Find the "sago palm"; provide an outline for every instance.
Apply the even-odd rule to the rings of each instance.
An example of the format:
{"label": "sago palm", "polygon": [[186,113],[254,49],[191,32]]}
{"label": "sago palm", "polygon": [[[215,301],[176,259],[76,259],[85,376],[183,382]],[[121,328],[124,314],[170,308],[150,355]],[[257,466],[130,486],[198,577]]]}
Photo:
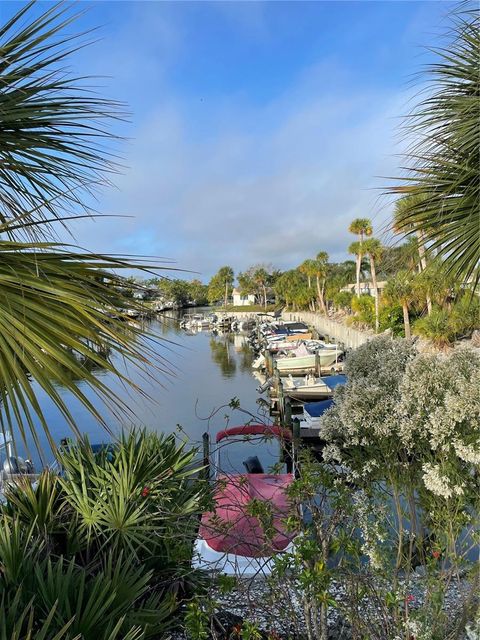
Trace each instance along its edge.
{"label": "sago palm", "polygon": [[39,420],[52,445],[50,432],[34,390],[33,381],[50,396],[68,423],[75,429],[75,422],[59,386],[69,390],[102,423],[101,411],[76,382],[80,379],[114,410],[127,409],[125,403],[83,363],[91,362],[121,377],[110,356],[118,355],[146,367],[150,352],[138,329],[125,326],[118,317],[120,309],[136,304],[122,295],[124,280],[118,273],[135,265],[128,261],[107,255],[92,255],[52,241],[54,223],[66,224],[71,217],[86,213],[82,206],[85,196],[106,180],[114,165],[105,144],[114,137],[108,130],[109,121],[120,116],[119,105],[87,91],[84,81],[71,75],[64,67],[70,54],[83,43],[66,31],[77,16],[63,3],[51,5],[38,17],[31,2],[0,27],[0,399],[3,408],[0,419],[3,432],[16,426],[25,441],[30,430],[36,445],[40,444],[35,417]]}
{"label": "sago palm", "polygon": [[407,120],[407,130],[416,141],[406,157],[407,174],[403,184],[391,188],[392,193],[401,194],[402,198],[395,224],[398,229],[408,234],[422,234],[428,253],[436,255],[444,261],[446,269],[460,281],[478,284],[480,276],[480,21],[477,8],[469,10],[463,5],[452,17],[446,45],[436,50],[437,60],[429,64],[425,73],[427,82],[426,95]]}

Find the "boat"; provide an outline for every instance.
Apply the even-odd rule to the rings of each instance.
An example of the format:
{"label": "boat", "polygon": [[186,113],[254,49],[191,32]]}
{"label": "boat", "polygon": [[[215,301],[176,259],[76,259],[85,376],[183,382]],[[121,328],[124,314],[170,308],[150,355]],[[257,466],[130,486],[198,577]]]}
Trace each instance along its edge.
{"label": "boat", "polygon": [[[294,480],[292,456],[292,437],[290,431],[276,426],[249,424],[221,430],[216,437],[215,461],[217,472],[214,481],[214,509],[202,515],[198,537],[195,544],[194,567],[238,576],[269,575],[272,569],[272,557],[277,554],[292,551],[294,533],[287,531],[284,522],[289,510],[287,490]],[[272,510],[272,523],[275,534],[267,540],[259,519],[248,512],[252,501],[266,502]]]}
{"label": "boat", "polygon": [[301,345],[298,349],[294,350],[284,357],[279,357],[274,361],[280,373],[286,373],[309,370],[315,370],[317,363],[317,357],[321,367],[328,367],[334,364],[344,352],[336,348],[332,349],[324,347],[317,348],[312,354],[305,345]]}
{"label": "boat", "polygon": [[346,377],[342,375],[335,375],[329,376],[325,381],[321,378],[317,379],[315,375],[309,374],[302,378],[294,378],[291,374],[283,381],[283,387],[285,395],[295,399],[304,400],[318,400],[331,398],[335,387],[346,382]]}
{"label": "boat", "polygon": [[9,486],[20,485],[26,483],[33,484],[38,480],[39,474],[35,473],[33,462],[15,455],[13,447],[13,439],[10,432],[6,431],[0,434],[0,455],[3,461],[0,473],[0,502],[6,502],[5,492]]}
{"label": "boat", "polygon": [[300,421],[300,428],[320,429],[321,423],[321,418],[323,415],[334,403],[333,399],[328,399],[320,401],[308,403],[303,406],[303,420]]}

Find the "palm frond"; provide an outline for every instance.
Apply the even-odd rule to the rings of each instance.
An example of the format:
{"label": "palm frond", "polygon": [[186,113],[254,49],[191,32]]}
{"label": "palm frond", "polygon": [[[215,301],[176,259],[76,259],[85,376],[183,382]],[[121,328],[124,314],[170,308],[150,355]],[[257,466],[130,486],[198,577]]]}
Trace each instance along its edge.
{"label": "palm frond", "polygon": [[125,385],[144,393],[118,370],[113,360],[118,355],[126,362],[141,367],[145,376],[171,373],[171,368],[161,356],[154,358],[149,340],[154,340],[139,327],[125,324],[121,309],[139,306],[135,300],[125,298],[122,292],[126,279],[116,272],[132,267],[132,262],[113,257],[78,252],[71,247],[52,243],[0,241],[0,400],[3,406],[1,427],[5,431],[17,426],[25,442],[30,431],[37,448],[41,448],[34,417],[38,418],[50,442],[54,446],[48,425],[34,390],[33,381],[50,397],[73,430],[79,433],[60,386],[74,395],[101,424],[106,425],[102,409],[88,397],[85,386],[93,391],[100,401],[118,417],[127,414],[134,417],[126,402],[95,374],[96,367],[112,373]]}
{"label": "palm frond", "polygon": [[407,120],[407,131],[416,141],[407,156],[407,174],[402,184],[392,187],[389,191],[401,195],[402,199],[395,222],[396,230],[410,235],[421,231],[428,253],[444,260],[446,271],[463,282],[470,281],[476,285],[480,279],[480,20],[477,10],[465,10],[463,5],[461,10],[453,15],[448,46],[435,51],[438,61],[428,66],[426,96]]}
{"label": "palm frond", "polygon": [[[86,79],[72,74],[65,66],[70,55],[88,42],[89,34],[72,35],[67,31],[80,14],[63,2],[56,3],[36,18],[30,20],[35,2],[29,2],[0,28],[0,222],[25,216],[26,210],[30,220],[62,219],[77,207],[84,209],[85,192],[93,193],[99,185],[105,183],[109,172],[116,171],[116,159],[105,143],[114,138],[108,129],[109,122],[122,117],[123,107],[120,103],[99,97],[88,84]],[[9,233],[27,232],[33,234],[39,231],[38,227],[21,227]]]}

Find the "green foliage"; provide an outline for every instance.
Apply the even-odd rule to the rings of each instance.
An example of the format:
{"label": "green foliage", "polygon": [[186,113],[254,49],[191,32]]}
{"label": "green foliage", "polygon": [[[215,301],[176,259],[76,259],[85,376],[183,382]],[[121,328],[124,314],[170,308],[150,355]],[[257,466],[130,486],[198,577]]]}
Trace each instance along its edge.
{"label": "green foliage", "polygon": [[396,228],[408,234],[420,233],[429,255],[438,255],[444,262],[447,271],[462,283],[471,278],[477,284],[480,277],[480,243],[478,207],[479,197],[478,168],[480,164],[479,124],[480,118],[480,78],[478,71],[480,60],[479,18],[477,8],[461,4],[451,17],[447,42],[436,50],[436,59],[424,69],[427,91],[420,92],[424,97],[406,121],[414,142],[406,159],[409,172],[403,185],[392,188],[393,192],[401,194],[404,199],[396,221]]}
{"label": "green foliage", "polygon": [[418,334],[433,341],[435,344],[442,345],[449,344],[455,338],[455,333],[449,321],[449,315],[448,311],[442,309],[438,308],[433,308],[431,314],[423,317],[416,320],[413,326],[413,331]]}
{"label": "green foliage", "polygon": [[22,624],[27,639],[28,621],[32,615],[32,639],[48,621],[48,639],[68,628],[65,637],[86,640],[116,640],[157,637],[168,629],[182,593],[190,581],[193,544],[199,514],[203,509],[204,485],[192,478],[200,471],[194,463],[196,452],[177,445],[173,436],[161,436],[143,431],[135,431],[123,435],[115,445],[95,454],[86,440],[71,444],[58,455],[63,472],[59,477],[46,471],[36,488],[11,487],[0,524],[0,596],[5,610],[26,611]]}
{"label": "green foliage", "polygon": [[381,304],[379,310],[379,327],[380,331],[391,330],[394,336],[404,336],[403,314],[402,307],[397,304],[391,304],[384,302],[386,303]]}
{"label": "green foliage", "polygon": [[355,314],[352,321],[356,322],[366,324],[372,327],[375,321],[375,302],[374,297],[367,294],[359,296],[352,296],[351,305],[352,310]]}
{"label": "green foliage", "polygon": [[450,311],[436,307],[433,308],[431,314],[417,320],[413,326],[414,332],[422,336],[431,340],[438,345],[446,345],[461,337],[468,336],[476,329],[480,327],[480,302],[477,297],[473,297],[466,293],[456,302]]}
{"label": "green foliage", "polygon": [[342,309],[351,310],[352,308],[352,302],[354,295],[352,292],[344,291],[340,291],[334,295],[333,300],[335,306]]}
{"label": "green foliage", "polygon": [[234,273],[231,267],[225,266],[220,268],[218,272],[211,279],[208,286],[208,299],[210,303],[214,303],[222,299],[225,307],[228,303],[228,299],[234,280]]}

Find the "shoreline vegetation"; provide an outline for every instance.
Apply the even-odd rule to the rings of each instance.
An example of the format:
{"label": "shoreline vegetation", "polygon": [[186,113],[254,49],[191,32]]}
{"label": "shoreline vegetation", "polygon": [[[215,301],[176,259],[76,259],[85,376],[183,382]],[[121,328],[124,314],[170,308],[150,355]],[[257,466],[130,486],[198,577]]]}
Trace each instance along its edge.
{"label": "shoreline vegetation", "polygon": [[[77,48],[88,44],[89,35],[72,35],[70,28],[80,16],[74,5],[28,2],[0,28],[0,255],[0,394],[3,440],[13,428],[14,447],[3,470],[0,509],[0,640],[168,640],[175,637],[191,640],[477,640],[480,633],[480,354],[471,348],[421,354],[415,333],[441,348],[478,333],[480,262],[479,206],[480,35],[478,10],[462,2],[451,15],[449,31],[422,75],[428,88],[407,120],[406,135],[414,139],[402,165],[409,168],[388,190],[396,199],[392,230],[402,243],[389,248],[374,237],[370,218],[356,218],[349,224],[351,260],[333,264],[324,250],[283,272],[259,262],[235,275],[232,267],[224,264],[208,283],[169,277],[169,269],[158,262],[92,253],[51,240],[60,225],[70,231],[70,221],[94,214],[86,204],[118,169],[113,123],[125,116],[125,106],[92,91],[91,79],[71,74],[68,65]],[[118,359],[139,369],[145,379],[168,375],[168,358],[153,356],[148,325],[123,322],[149,305],[217,304],[227,309],[239,296],[242,304],[252,296],[259,308],[314,313],[326,319],[330,312],[370,331],[373,338],[350,352],[344,363],[345,383],[334,388],[332,405],[322,414],[318,435],[321,456],[300,445],[289,459],[296,466],[285,489],[285,510],[281,528],[293,541],[283,552],[273,553],[278,517],[273,501],[249,492],[244,515],[261,542],[258,558],[269,557],[273,568],[267,580],[250,581],[194,568],[194,549],[202,513],[225,539],[232,527],[215,512],[217,486],[207,475],[211,460],[185,441],[133,427],[107,446],[94,446],[85,438],[67,400],[69,392],[107,430],[106,420],[86,389],[108,406],[120,423],[136,425],[127,395],[116,395],[97,371],[104,369],[119,379],[124,389],[139,388],[114,365]],[[36,476],[16,452],[16,442],[39,447],[39,431],[46,433],[57,463]],[[39,390],[51,399],[75,437],[56,443],[42,410]],[[246,421],[257,420],[232,399],[226,406],[226,421],[234,414]],[[276,485],[275,468],[265,475]],[[293,425],[287,439],[297,445]]]}

